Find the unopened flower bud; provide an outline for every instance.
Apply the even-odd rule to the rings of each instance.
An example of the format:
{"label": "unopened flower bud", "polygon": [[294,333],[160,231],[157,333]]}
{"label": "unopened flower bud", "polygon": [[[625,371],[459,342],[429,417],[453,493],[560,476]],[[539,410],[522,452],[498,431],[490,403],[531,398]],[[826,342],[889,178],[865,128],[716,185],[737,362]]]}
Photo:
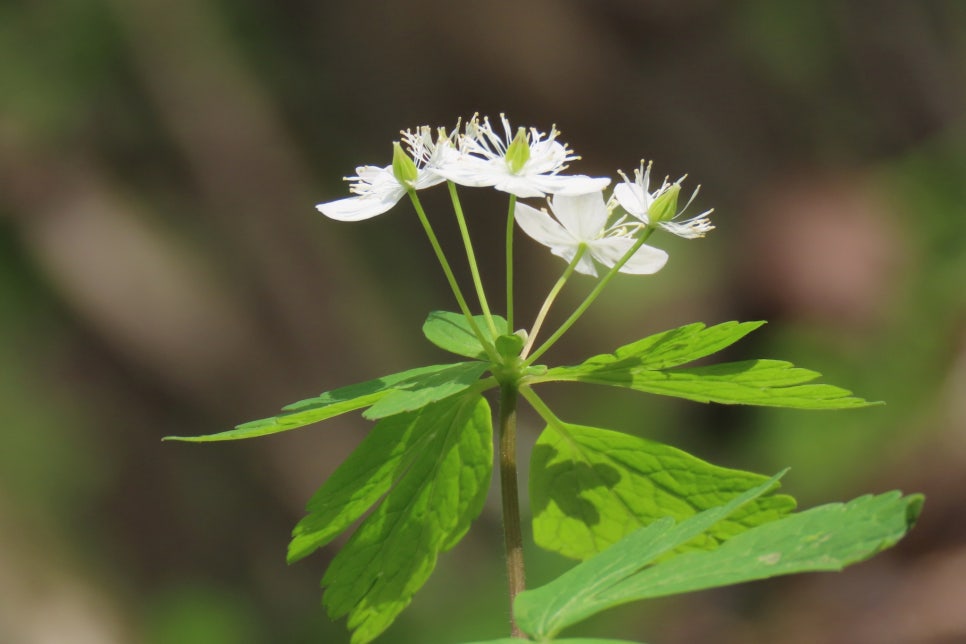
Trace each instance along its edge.
{"label": "unopened flower bud", "polygon": [[672,184],[657,197],[650,206],[648,210],[648,218],[652,224],[657,224],[663,221],[670,221],[677,213],[678,198],[680,191],[680,185],[677,183]]}
{"label": "unopened flower bud", "polygon": [[515,137],[508,147],[506,153],[505,158],[511,173],[517,174],[524,166],[530,158],[530,144],[528,140],[525,128],[520,127]]}
{"label": "unopened flower bud", "polygon": [[392,164],[393,175],[400,183],[408,188],[413,186],[413,182],[418,178],[418,170],[412,158],[410,158],[402,148],[399,142],[394,142],[394,148]]}

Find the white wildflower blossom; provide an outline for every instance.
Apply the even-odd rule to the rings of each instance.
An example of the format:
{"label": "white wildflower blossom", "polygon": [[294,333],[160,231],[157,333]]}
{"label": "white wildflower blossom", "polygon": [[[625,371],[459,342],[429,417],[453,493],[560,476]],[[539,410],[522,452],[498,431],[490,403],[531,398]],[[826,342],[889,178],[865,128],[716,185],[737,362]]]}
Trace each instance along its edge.
{"label": "white wildflower blossom", "polygon": [[[444,127],[437,128],[434,135],[434,129],[428,126],[422,126],[401,132],[405,144],[418,167],[422,167],[428,174],[440,176],[437,172],[440,168],[459,162],[461,156],[465,153],[466,143],[464,139],[460,134],[460,125],[458,121],[456,128],[448,133]],[[439,178],[433,185],[446,179]]]}
{"label": "white wildflower blossom", "polygon": [[[435,171],[442,165],[454,162],[460,155],[456,145],[457,133],[447,134],[441,127],[435,140],[431,127],[421,126],[412,131],[408,130],[401,133],[415,167],[416,172],[415,179],[405,181],[399,178],[391,165],[385,167],[371,166],[356,167],[356,175],[344,179],[351,182],[350,189],[354,196],[316,205],[319,211],[331,218],[343,221],[359,221],[385,213],[398,203],[410,188],[417,190],[431,187],[446,180]],[[404,154],[400,149],[396,149],[395,155]]]}
{"label": "white wildflower blossom", "polygon": [[563,175],[559,173],[567,168],[569,162],[579,158],[565,145],[556,140],[559,132],[553,127],[548,135],[534,128],[513,130],[506,116],[500,115],[502,132],[497,132],[486,117],[482,122],[475,116],[468,122],[459,144],[459,154],[437,168],[437,173],[458,184],[473,187],[493,187],[521,198],[540,197],[550,194],[576,195],[603,190],[610,182],[609,178],[594,178],[582,175]]}
{"label": "white wildflower blossom", "polygon": [[623,171],[617,171],[624,181],[615,186],[612,201],[616,201],[626,212],[646,225],[654,224],[678,236],[690,239],[704,237],[706,233],[714,229],[708,216],[714,210],[709,210],[682,221],[676,221],[698,194],[699,188],[693,192],[687,204],[681,210],[676,212],[677,197],[683,177],[671,184],[666,177],[661,186],[652,192],[649,189],[651,163],[645,165],[642,160],[640,168],[635,170],[633,182]]}
{"label": "white wildflower blossom", "polygon": [[[587,248],[574,269],[587,275],[598,276],[594,260],[608,267],[612,267],[637,243],[638,234],[644,226],[635,221],[630,223],[624,218],[608,226],[612,211],[604,200],[602,191],[573,196],[558,194],[549,199],[549,204],[554,216],[524,204],[516,204],[514,218],[527,235],[550,248],[552,253],[569,262],[573,260],[582,245]],[[662,250],[645,245],[641,246],[621,268],[620,272],[632,274],[652,274],[661,269],[667,261],[668,255]]]}

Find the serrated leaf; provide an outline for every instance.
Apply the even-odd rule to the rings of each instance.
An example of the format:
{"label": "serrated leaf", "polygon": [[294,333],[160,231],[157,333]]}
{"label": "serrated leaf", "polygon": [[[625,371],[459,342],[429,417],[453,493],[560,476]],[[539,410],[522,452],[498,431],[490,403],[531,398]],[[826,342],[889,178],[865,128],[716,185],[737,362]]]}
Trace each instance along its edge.
{"label": "serrated leaf", "polygon": [[600,554],[576,566],[551,582],[539,588],[526,591],[517,597],[514,606],[514,616],[520,628],[529,635],[542,640],[552,637],[563,629],[611,606],[601,602],[600,595],[654,561],[704,533],[720,522],[770,491],[784,474],[783,472],[760,484],[751,488],[722,505],[706,510],[676,524],[672,518],[666,517],[634,532]]}
{"label": "serrated leaf", "polygon": [[364,417],[373,420],[379,419],[403,412],[416,410],[426,405],[460,393],[478,382],[483,373],[490,367],[489,363],[473,361],[452,364],[434,372],[421,374],[399,381],[389,393],[381,398],[363,413]]}
{"label": "serrated leaf", "polygon": [[911,529],[920,512],[923,500],[921,495],[902,496],[901,492],[893,491],[879,495],[865,495],[849,502],[823,505],[750,530],[733,538],[714,551],[688,553],[660,563],[610,589],[606,596],[610,600],[631,601],[680,593],[809,571],[839,571],[851,564],[862,561],[894,545]]}
{"label": "serrated leaf", "polygon": [[[636,529],[665,517],[680,519],[722,504],[767,480],[759,474],[715,466],[671,446],[622,433],[554,420],[540,435],[532,452],[530,482],[534,540],[539,546],[571,558],[585,559],[602,551]],[[794,499],[786,495],[771,495],[762,498],[718,525],[705,536],[688,545],[692,548],[709,548],[743,530],[778,518],[794,509]]]}
{"label": "serrated leaf", "polygon": [[[464,315],[457,313],[441,311],[435,311],[430,313],[423,326],[423,333],[428,340],[440,348],[458,355],[481,360],[487,360],[488,356],[476,336],[472,331]],[[506,320],[500,316],[494,315],[492,317],[498,336],[508,333]],[[479,329],[488,334],[488,327],[485,316],[478,315],[473,318]]]}
{"label": "serrated leaf", "polygon": [[327,588],[322,601],[333,619],[347,615],[353,644],[368,643],[389,626],[432,572],[439,553],[455,545],[481,510],[487,492],[492,464],[492,437],[490,408],[479,394],[445,399],[414,412],[398,414],[380,421],[356,451],[337,470],[309,502],[309,514],[296,526],[289,552],[289,561],[297,560],[330,541],[381,500],[333,560],[321,582]]}
{"label": "serrated leaf", "polygon": [[803,384],[821,376],[817,372],[796,367],[789,362],[773,360],[750,360],[709,366],[663,370],[651,370],[614,362],[605,364],[585,364],[575,367],[561,367],[552,369],[533,381],[576,381],[628,388],[638,391],[683,398],[703,403],[738,404],[803,409],[838,409],[862,407],[877,404],[851,395],[851,391],[828,384]]}
{"label": "serrated leaf", "polygon": [[672,526],[655,524],[632,534],[601,555],[581,564],[546,586],[522,593],[517,599],[515,614],[521,627],[532,635],[551,636],[562,629],[606,609],[630,602],[796,573],[815,571],[838,571],[849,565],[866,559],[898,542],[913,525],[922,505],[922,496],[916,495],[903,497],[898,491],[875,496],[864,496],[845,504],[838,503],[818,507],[754,528],[736,536],[712,551],[690,552],[659,561],[659,556],[673,547],[673,541],[688,539],[686,533],[696,521],[704,524],[717,510],[712,510]]}
{"label": "serrated leaf", "polygon": [[162,439],[190,442],[207,442],[245,439],[264,436],[299,428],[374,404],[391,393],[398,386],[412,387],[433,378],[434,374],[447,371],[454,365],[444,364],[420,367],[326,392],[318,396],[293,403],[283,407],[282,412],[276,416],[244,423],[229,431],[203,436],[169,436]]}
{"label": "serrated leaf", "polygon": [[729,321],[711,327],[699,322],[655,334],[618,348],[613,354],[603,354],[589,358],[581,366],[593,367],[597,369],[612,368],[626,369],[631,368],[657,370],[678,366],[715,353],[731,345],[765,324],[764,321],[745,322]]}

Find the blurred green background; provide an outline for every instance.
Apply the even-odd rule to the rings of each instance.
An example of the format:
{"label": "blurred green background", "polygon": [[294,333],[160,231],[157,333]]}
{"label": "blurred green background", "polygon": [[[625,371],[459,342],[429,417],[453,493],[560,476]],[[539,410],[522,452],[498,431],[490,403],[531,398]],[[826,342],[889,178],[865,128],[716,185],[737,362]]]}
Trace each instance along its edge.
{"label": "blurred green background", "polygon": [[[162,435],[214,433],[330,388],[445,358],[418,333],[428,310],[455,308],[410,206],[353,226],[326,220],[312,206],[346,194],[340,178],[362,163],[387,164],[398,130],[424,123],[451,126],[460,115],[506,113],[514,124],[561,127],[564,139],[584,158],[573,171],[607,176],[653,157],[656,171],[703,185],[697,208],[715,207],[716,232],[699,242],[661,238],[672,259],[656,277],[619,279],[546,362],[563,364],[665,328],[699,320],[768,319],[771,323],[727,356],[790,359],[887,406],[840,413],[776,412],[682,404],[614,390],[562,385],[545,391],[563,418],[664,439],[717,463],[772,473],[790,464],[784,487],[807,506],[895,488],[929,495],[920,525],[899,548],[845,573],[802,576],[610,612],[581,631],[658,642],[938,643],[966,641],[966,125],[966,2],[890,0],[697,0],[313,2],[302,0],[48,0],[0,3],[0,596],[0,643],[146,643],[348,642],[343,623],[330,624],[320,608],[318,583],[332,550],[290,568],[283,563],[288,536],[309,497],[368,430],[355,415],[289,434],[237,444],[161,444]],[[382,642],[439,644],[504,635],[506,625],[497,501],[493,494],[485,513]],[[463,195],[487,285],[500,292],[504,202],[482,192]],[[521,237],[518,316],[529,320],[564,264]],[[444,240],[458,242],[442,193],[432,190],[425,200]],[[530,581],[546,581],[568,564],[530,549]],[[592,284],[582,277],[565,291],[556,321]],[[523,414],[525,451],[540,429],[533,415]]]}

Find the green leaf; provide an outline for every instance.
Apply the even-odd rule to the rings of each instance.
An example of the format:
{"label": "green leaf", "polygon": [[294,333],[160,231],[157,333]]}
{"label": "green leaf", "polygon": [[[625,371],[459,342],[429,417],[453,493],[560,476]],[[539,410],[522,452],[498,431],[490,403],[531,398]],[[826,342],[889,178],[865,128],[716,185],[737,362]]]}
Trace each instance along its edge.
{"label": "green leaf", "polygon": [[[430,342],[447,351],[470,358],[482,360],[489,360],[488,356],[476,336],[472,331],[466,318],[463,314],[441,311],[435,311],[430,313],[423,327],[423,333]],[[499,316],[493,315],[493,319],[498,335],[503,335],[508,333],[506,320]],[[479,315],[473,317],[479,329],[486,334],[488,328],[485,316]]]}
{"label": "green leaf", "polygon": [[[538,438],[531,456],[530,488],[535,543],[542,547],[571,558],[585,559],[602,551],[636,529],[665,517],[682,519],[724,503],[749,489],[759,485],[767,478],[757,474],[715,466],[671,446],[614,431],[565,423],[555,419]],[[794,509],[795,499],[786,495],[769,495],[758,500],[718,525],[705,536],[687,545],[691,548],[709,548],[745,529],[779,518]]]}
{"label": "green leaf", "polygon": [[192,442],[207,442],[245,439],[269,435],[298,428],[372,405],[388,395],[397,387],[413,387],[441,372],[445,372],[455,365],[445,364],[420,367],[326,392],[316,397],[303,400],[285,406],[282,413],[273,417],[252,421],[239,425],[235,429],[211,435],[187,437],[183,436],[169,436],[162,439]]}
{"label": "green leaf", "polygon": [[[607,368],[618,369],[634,368],[655,370],[673,367],[713,354],[731,345],[765,324],[765,321],[743,322],[730,321],[706,328],[705,324],[699,322],[655,334],[621,347],[612,354],[605,354],[592,357],[579,366],[586,367],[588,372]],[[562,369],[578,369],[578,367],[566,367]]]}
{"label": "green leaf", "polygon": [[726,542],[719,549],[709,552],[691,552],[658,564],[612,588],[607,594],[607,598],[624,602],[692,591],[795,573],[813,571],[839,571],[851,564],[862,561],[894,545],[911,529],[919,515],[923,501],[922,495],[902,496],[901,492],[893,491],[879,495],[867,495],[848,502],[820,506],[750,530]]}
{"label": "green leaf", "polygon": [[530,635],[541,639],[550,638],[564,628],[614,605],[601,600],[600,596],[616,584],[636,573],[649,563],[691,541],[743,507],[754,501],[774,488],[784,471],[761,484],[747,490],[726,503],[702,512],[676,524],[672,518],[666,517],[634,532],[600,554],[578,565],[551,582],[539,588],[526,591],[517,597],[514,606],[514,615],[520,628]]}
{"label": "green leaf", "polygon": [[788,362],[772,360],[750,360],[709,366],[664,370],[652,370],[619,366],[588,367],[584,365],[551,369],[535,381],[564,380],[585,382],[629,388],[638,391],[682,398],[703,403],[739,404],[804,409],[839,409],[863,407],[878,404],[851,395],[851,391],[828,384],[803,384],[821,376],[817,372],[796,367]]}
{"label": "green leaf", "polygon": [[353,644],[366,644],[386,629],[431,574],[439,553],[455,545],[481,510],[488,488],[492,464],[492,434],[490,406],[477,394],[449,398],[413,412],[398,414],[380,421],[355,452],[336,471],[309,502],[307,515],[295,528],[287,559],[294,562],[331,541],[378,502],[330,565],[321,583],[327,587],[323,602],[333,620],[347,614]]}
{"label": "green leaf", "polygon": [[921,509],[921,495],[903,496],[895,491],[877,496],[864,496],[845,504],[838,503],[817,507],[744,532],[712,551],[690,552],[659,561],[661,555],[722,514],[720,509],[711,510],[673,526],[666,521],[637,531],[601,555],[581,564],[546,586],[523,593],[517,598],[515,614],[521,627],[532,635],[549,636],[570,625],[608,608],[629,602],[795,573],[814,571],[838,571],[849,565],[866,559],[898,542],[913,525]]}
{"label": "green leaf", "polygon": [[827,384],[804,384],[820,376],[817,372],[796,367],[790,363],[776,360],[753,360],[702,367],[674,368],[712,354],[730,345],[761,326],[765,322],[726,322],[707,328],[700,322],[650,336],[619,348],[614,353],[595,356],[576,366],[557,367],[531,379],[531,383],[555,381],[575,381],[623,387],[645,392],[683,398],[705,403],[740,404],[807,409],[835,409],[861,407],[876,404],[852,396],[850,391]]}
{"label": "green leaf", "polygon": [[379,400],[363,413],[364,417],[375,420],[403,412],[416,410],[430,403],[447,398],[467,389],[478,382],[483,373],[490,367],[489,363],[475,361],[450,364],[442,369],[427,373],[421,373],[397,382],[393,390]]}

